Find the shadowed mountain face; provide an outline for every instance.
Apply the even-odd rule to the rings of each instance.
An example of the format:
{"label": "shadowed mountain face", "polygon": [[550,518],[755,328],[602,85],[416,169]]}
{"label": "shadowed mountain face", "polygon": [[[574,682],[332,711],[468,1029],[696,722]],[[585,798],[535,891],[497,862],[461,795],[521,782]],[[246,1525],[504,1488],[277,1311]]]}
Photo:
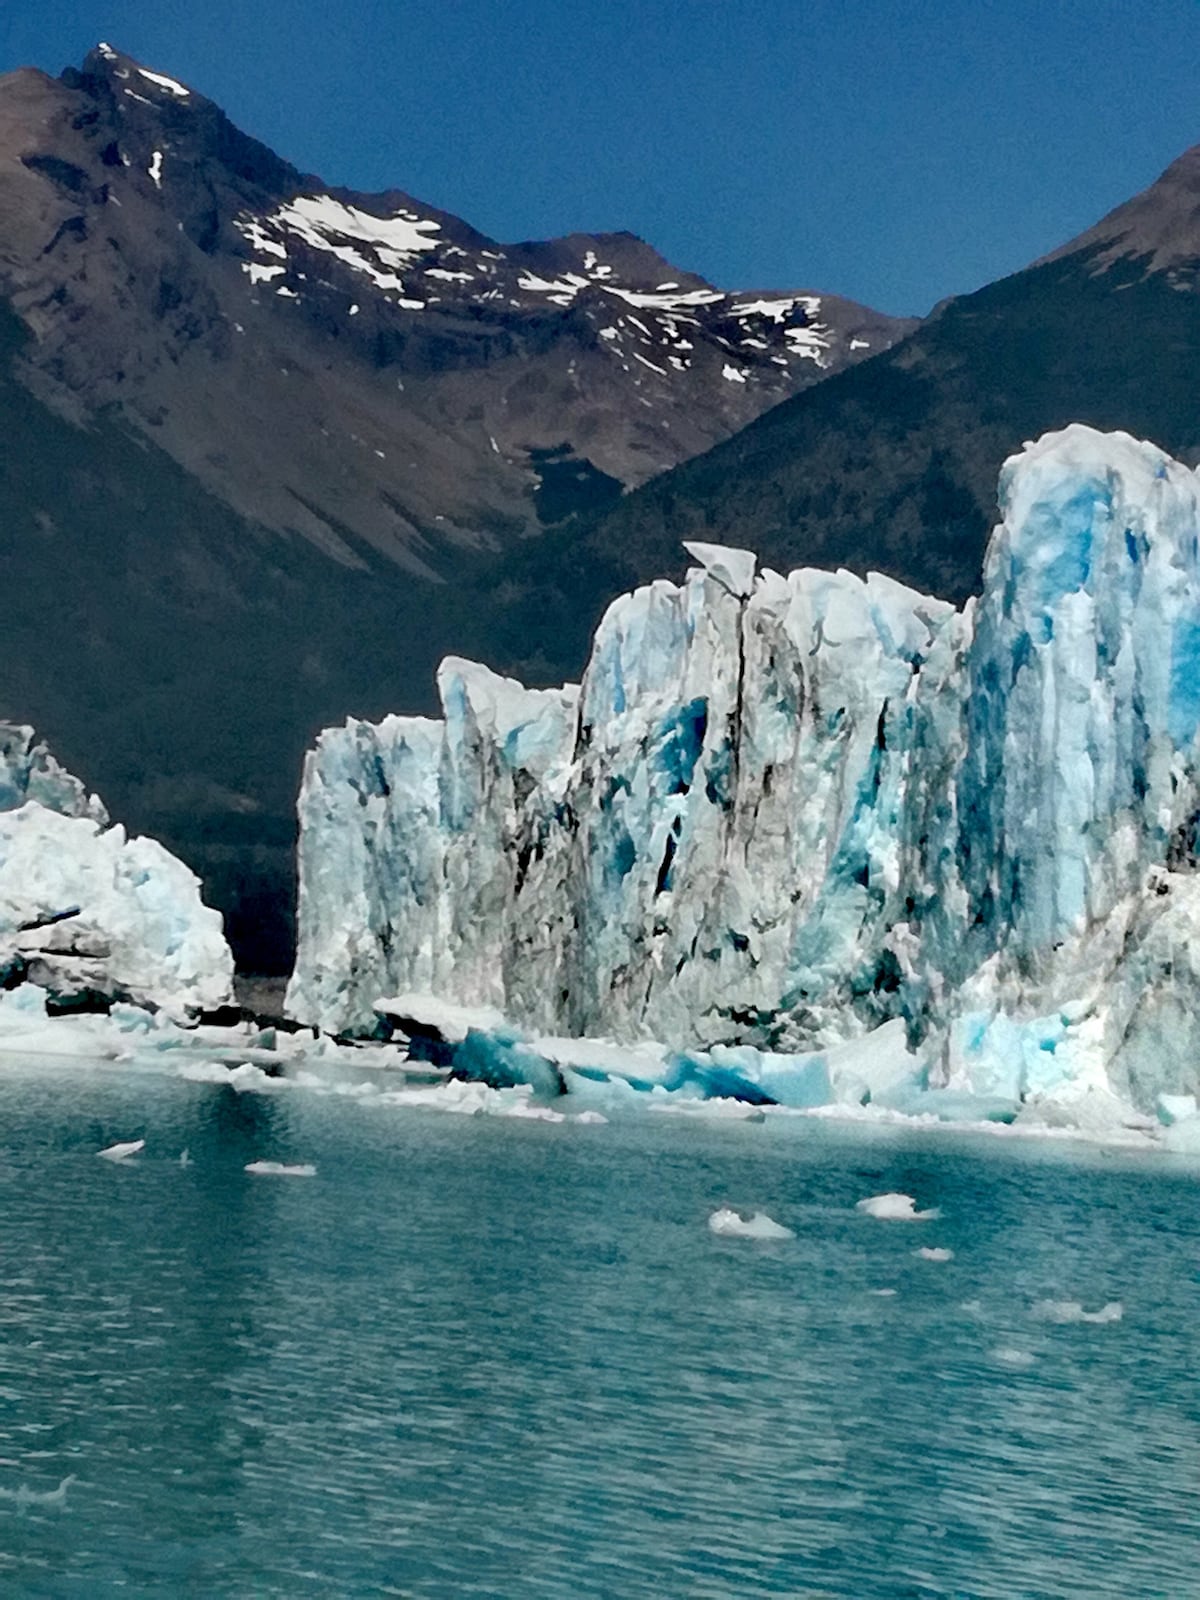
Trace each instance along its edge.
{"label": "shadowed mountain face", "polygon": [[[505,246],[399,191],[367,196],[325,186],[245,136],[196,91],[103,45],[57,82],[27,70],[0,79],[0,508],[8,602],[0,713],[35,722],[59,753],[134,829],[156,833],[203,874],[244,963],[276,969],[288,961],[294,800],[304,748],[324,723],[429,705],[438,658],[454,649],[545,682],[577,671],[595,615],[620,584],[622,566],[579,544],[583,517],[733,432],[774,404],[886,347],[912,325],[815,292],[723,294],[625,233]],[[523,552],[546,548],[556,564],[545,586]]]}
{"label": "shadowed mountain face", "polygon": [[[1190,464],[1200,459],[1200,414],[1196,375],[1200,368],[1200,150],[1199,146],[1179,158],[1153,186],[1045,260],[976,293],[947,302],[902,344],[814,390],[786,401],[729,440],[630,496],[589,531],[583,547],[606,560],[619,550],[627,582],[678,571],[681,537],[743,543],[783,570],[801,563],[877,570],[959,602],[978,587],[983,549],[993,521],[998,468],[1023,442],[1074,420],[1147,437]],[[545,585],[554,555],[543,546],[540,581]]]}

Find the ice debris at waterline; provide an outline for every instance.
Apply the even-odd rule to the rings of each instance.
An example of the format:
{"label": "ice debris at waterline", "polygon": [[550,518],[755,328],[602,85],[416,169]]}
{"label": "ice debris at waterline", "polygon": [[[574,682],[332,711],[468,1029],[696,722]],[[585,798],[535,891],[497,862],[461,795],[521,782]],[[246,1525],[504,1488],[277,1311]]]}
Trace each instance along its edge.
{"label": "ice debris at waterline", "polygon": [[870,1038],[809,1055],[762,1051],[750,1046],[681,1051],[648,1040],[632,1046],[610,1040],[532,1035],[505,1025],[477,1026],[478,1008],[457,1010],[447,1002],[409,994],[378,1000],[379,1014],[391,1019],[395,1036],[404,1038],[410,1061],[425,1061],[463,1079],[500,1089],[526,1086],[546,1098],[632,1092],[679,1109],[705,1102],[742,1118],[767,1105],[808,1112],[833,1105],[856,1107],[873,1094],[885,1105],[894,1090],[903,1102],[916,1092],[923,1065],[908,1052],[899,1019]]}
{"label": "ice debris at waterline", "polygon": [[727,1208],[722,1208],[709,1215],[708,1224],[710,1231],[721,1237],[740,1238],[766,1241],[791,1239],[795,1237],[794,1231],[780,1224],[763,1212],[755,1212],[748,1218],[743,1218],[737,1211]]}
{"label": "ice debris at waterline", "polygon": [[749,553],[698,544],[684,585],[659,581],[615,601],[601,622],[581,688],[535,692],[453,657],[439,671],[443,720],[397,717],[325,731],[307,760],[301,798],[299,954],[287,1001],[293,1016],[332,1031],[371,1033],[381,1026],[375,1000],[412,991],[502,1012],[516,1033],[493,1048],[503,1052],[536,1035],[666,1040],[686,1062],[696,1050],[765,1075],[767,1056],[829,1068],[834,1051],[898,1024],[914,1053],[883,1093],[896,1109],[1108,1129],[1200,1084],[1200,780],[1200,483],[1153,445],[1075,425],[1028,446],[1005,464],[981,597],[960,611],[875,574],[762,571]]}
{"label": "ice debris at waterline", "polygon": [[[231,993],[233,966],[219,914],[202,904],[195,874],[153,839],[128,837],[120,825],[111,825],[102,804],[57,763],[29,728],[0,722],[0,983],[6,991],[23,982],[48,998],[55,1010],[104,1010],[114,1002],[160,1009],[180,1018],[225,1004]],[[0,1018],[0,1043],[8,1046],[7,1014]]]}

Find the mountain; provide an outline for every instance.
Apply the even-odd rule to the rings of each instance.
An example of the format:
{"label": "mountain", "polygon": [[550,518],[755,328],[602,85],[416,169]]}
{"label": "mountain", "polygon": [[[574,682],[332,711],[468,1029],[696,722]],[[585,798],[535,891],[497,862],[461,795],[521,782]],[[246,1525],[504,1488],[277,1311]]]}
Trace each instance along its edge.
{"label": "mountain", "polygon": [[[132,827],[156,834],[203,875],[243,962],[262,967],[287,962],[295,791],[304,747],[323,723],[433,703],[435,662],[453,648],[535,677],[560,678],[578,668],[597,609],[619,586],[618,565],[593,548],[571,573],[582,517],[729,435],[781,400],[865,360],[913,326],[834,297],[806,291],[727,293],[669,264],[642,240],[619,232],[505,246],[399,190],[364,196],[301,173],[236,127],[199,92],[103,44],[57,81],[27,69],[0,79],[0,510],[7,549],[6,645],[0,715],[31,721]],[[521,552],[554,550],[553,614],[545,611]]]}
{"label": "mountain", "polygon": [[769,406],[887,344],[909,325],[815,293],[729,295],[674,267],[632,234],[585,236],[506,246],[398,190],[364,196],[303,175],[238,130],[201,94],[103,45],[56,84],[33,72],[15,73],[0,86],[0,209],[6,232],[0,287],[38,337],[28,359],[39,394],[60,405],[114,406],[231,507],[278,532],[296,530],[344,562],[365,562],[373,551],[418,573],[437,572],[452,550],[513,534],[647,479],[736,431]]}
{"label": "mountain", "polygon": [[[1149,438],[1190,465],[1200,459],[1200,422],[1195,375],[1200,366],[1200,145],[1183,155],[1148,189],[1030,268],[948,303],[891,350],[778,406],[730,439],[629,496],[591,527],[573,556],[574,582],[581,562],[620,551],[626,584],[682,570],[681,538],[744,544],[782,570],[801,563],[879,571],[958,603],[979,586],[983,549],[994,520],[997,468],[1025,442],[1076,420]],[[549,583],[554,556],[545,548],[522,557],[539,565],[542,589]]]}

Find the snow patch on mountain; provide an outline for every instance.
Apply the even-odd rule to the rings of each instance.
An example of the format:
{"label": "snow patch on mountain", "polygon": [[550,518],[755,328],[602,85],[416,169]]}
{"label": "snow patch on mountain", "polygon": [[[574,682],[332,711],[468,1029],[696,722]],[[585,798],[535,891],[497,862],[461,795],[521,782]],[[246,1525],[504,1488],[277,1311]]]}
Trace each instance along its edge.
{"label": "snow patch on mountain", "polygon": [[188,99],[190,95],[190,90],[177,81],[165,75],[151,71],[143,67],[137,67],[140,77],[174,98],[180,100]]}
{"label": "snow patch on mountain", "polygon": [[[382,218],[323,194],[298,197],[264,218],[241,216],[234,224],[255,250],[288,261],[287,241],[290,237],[338,259],[353,270],[368,277],[380,291],[403,293],[406,285],[401,275],[420,256],[439,247],[440,223],[404,209]],[[245,264],[253,284],[280,270],[253,262]],[[400,301],[408,309],[421,310],[425,302],[407,298]]]}

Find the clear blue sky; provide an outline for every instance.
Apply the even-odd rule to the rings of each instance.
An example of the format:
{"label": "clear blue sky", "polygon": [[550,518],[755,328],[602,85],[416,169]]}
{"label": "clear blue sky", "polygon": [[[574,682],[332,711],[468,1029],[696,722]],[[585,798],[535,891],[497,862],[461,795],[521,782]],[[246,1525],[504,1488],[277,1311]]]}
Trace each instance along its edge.
{"label": "clear blue sky", "polygon": [[0,0],[0,70],[28,63],[56,73],[101,39],[183,79],[222,105],[236,122],[304,169],[358,189],[401,187],[503,240],[624,227],[643,235],[678,265],[728,287],[813,287],[841,292],[891,311],[916,311],[1029,263],[1150,182],[1173,157],[1200,139],[1200,0],[911,0],[306,0],[52,0]]}

